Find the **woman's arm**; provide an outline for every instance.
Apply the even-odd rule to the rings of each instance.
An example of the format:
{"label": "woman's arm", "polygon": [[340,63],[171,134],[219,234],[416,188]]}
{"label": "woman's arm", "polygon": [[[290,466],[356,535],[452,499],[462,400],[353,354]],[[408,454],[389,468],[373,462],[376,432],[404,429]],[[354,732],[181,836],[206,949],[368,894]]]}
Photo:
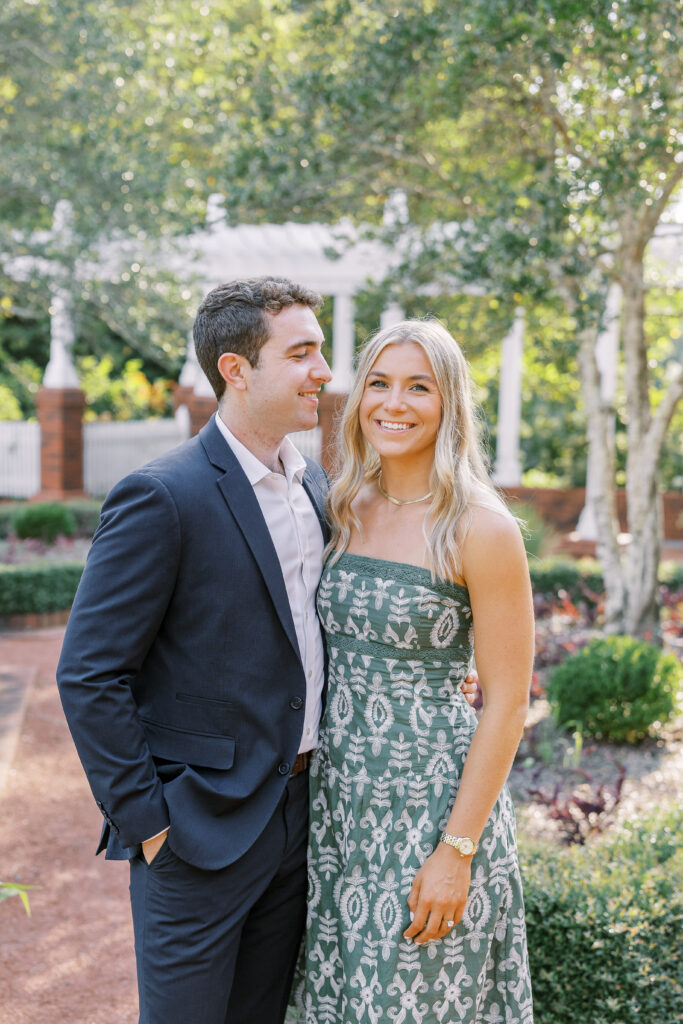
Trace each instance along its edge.
{"label": "woman's arm", "polygon": [[[513,518],[485,508],[475,508],[472,523],[463,546],[463,575],[468,586],[473,616],[475,657],[484,699],[482,714],[465,761],[461,782],[445,831],[478,841],[508,775],[521,737],[526,715],[533,659],[533,605],[526,555],[519,529]],[[414,920],[404,934],[420,943],[443,937],[449,930],[448,922],[460,921],[469,891],[471,859],[441,842],[416,875],[408,902]]]}

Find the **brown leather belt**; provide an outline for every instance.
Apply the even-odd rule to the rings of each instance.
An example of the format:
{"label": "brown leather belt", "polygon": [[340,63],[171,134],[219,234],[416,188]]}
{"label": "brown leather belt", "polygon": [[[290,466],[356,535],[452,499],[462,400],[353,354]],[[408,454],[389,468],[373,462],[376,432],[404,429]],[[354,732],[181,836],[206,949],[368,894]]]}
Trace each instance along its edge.
{"label": "brown leather belt", "polygon": [[290,778],[297,775],[308,768],[311,755],[310,750],[302,753],[298,753],[290,774]]}

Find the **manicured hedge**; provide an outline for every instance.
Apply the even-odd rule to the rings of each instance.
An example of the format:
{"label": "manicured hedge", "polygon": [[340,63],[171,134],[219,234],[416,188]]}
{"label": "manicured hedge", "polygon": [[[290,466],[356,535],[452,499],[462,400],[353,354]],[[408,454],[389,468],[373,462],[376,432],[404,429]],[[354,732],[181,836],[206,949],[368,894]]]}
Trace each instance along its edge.
{"label": "manicured hedge", "polygon": [[79,563],[55,563],[44,565],[0,565],[0,616],[5,616],[28,613],[43,613],[66,610],[70,608],[83,571],[83,565]]}
{"label": "manicured hedge", "polygon": [[[532,585],[535,593],[547,596],[557,595],[559,590],[565,590],[572,601],[591,600],[591,595],[602,595],[604,588],[603,574],[599,563],[591,559],[572,560],[560,558],[549,558],[541,560],[531,560],[529,566]],[[667,562],[661,564],[659,574],[660,582],[671,590],[683,588],[683,563]]]}
{"label": "manicured hedge", "polygon": [[683,932],[683,812],[678,809],[637,824],[613,837],[605,837],[589,846],[558,849],[546,843],[521,848],[527,924],[536,1024],[563,1024],[575,1021],[591,1024],[665,1024],[678,1019],[683,1001],[683,949],[679,938]]}
{"label": "manicured hedge", "polygon": [[25,503],[15,502],[0,504],[0,539],[4,539],[10,535],[13,531],[13,521],[15,516],[25,505]]}
{"label": "manicured hedge", "polygon": [[578,561],[558,558],[550,558],[541,560],[531,560],[529,567],[532,585],[534,592],[546,596],[553,596],[563,589],[573,601],[584,599],[590,594],[601,595],[604,587],[602,572],[598,563],[592,560],[582,560]]}

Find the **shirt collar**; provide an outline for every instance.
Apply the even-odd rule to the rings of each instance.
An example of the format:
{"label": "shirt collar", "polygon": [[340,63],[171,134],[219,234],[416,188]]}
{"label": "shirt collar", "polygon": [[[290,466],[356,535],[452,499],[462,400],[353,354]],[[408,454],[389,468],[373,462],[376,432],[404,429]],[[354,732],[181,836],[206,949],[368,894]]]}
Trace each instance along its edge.
{"label": "shirt collar", "polygon": [[[252,486],[254,486],[266,477],[272,474],[271,470],[263,463],[241,442],[235,437],[221,418],[217,411],[215,415],[216,424],[239,463]],[[282,442],[279,451],[279,457],[282,463],[288,485],[295,479],[299,483],[307,466],[304,458],[289,438],[285,437]]]}

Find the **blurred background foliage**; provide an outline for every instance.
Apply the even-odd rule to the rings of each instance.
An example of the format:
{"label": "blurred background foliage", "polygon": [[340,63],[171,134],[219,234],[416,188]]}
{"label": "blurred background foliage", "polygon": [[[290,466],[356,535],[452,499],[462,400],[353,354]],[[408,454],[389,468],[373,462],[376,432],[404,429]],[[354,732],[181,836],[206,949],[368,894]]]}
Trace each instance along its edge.
{"label": "blurred background foliage", "polygon": [[[208,195],[223,193],[228,223],[298,220],[353,223],[379,235],[401,255],[393,278],[357,297],[357,341],[374,330],[389,299],[398,300],[409,315],[433,313],[443,319],[464,345],[479,391],[494,458],[500,342],[519,304],[526,308],[522,447],[526,483],[578,487],[585,481],[586,447],[584,413],[576,366],[575,327],[557,293],[557,280],[578,282],[586,315],[598,315],[606,282],[593,271],[610,246],[616,255],[615,227],[624,211],[646,210],[674,181],[682,110],[676,40],[681,8],[675,0],[541,0],[475,0],[464,6],[441,0],[312,0],[139,0],[134,4],[64,0],[5,0],[0,13],[0,417],[31,417],[49,346],[49,282],[43,262],[17,280],[7,262],[29,256],[74,268],[77,260],[88,262],[88,277],[73,275],[77,334],[76,357],[93,414],[124,418],[167,411],[199,292],[191,263],[178,279],[154,257],[203,226]],[[682,295],[653,272],[646,321],[652,403],[658,402],[681,346]],[[675,440],[683,428],[683,411],[678,410],[661,463],[661,483],[669,488],[683,485],[683,454]],[[70,245],[48,237],[57,200],[70,199],[76,218]],[[410,226],[382,222],[387,200],[397,188],[405,194]],[[616,410],[619,483],[624,479],[626,410],[620,396]],[[114,267],[106,257],[106,245],[115,240],[124,259]],[[329,302],[321,317],[329,344],[332,310]],[[475,284],[486,294],[462,294],[459,286]],[[433,226],[458,221],[458,233]]]}

